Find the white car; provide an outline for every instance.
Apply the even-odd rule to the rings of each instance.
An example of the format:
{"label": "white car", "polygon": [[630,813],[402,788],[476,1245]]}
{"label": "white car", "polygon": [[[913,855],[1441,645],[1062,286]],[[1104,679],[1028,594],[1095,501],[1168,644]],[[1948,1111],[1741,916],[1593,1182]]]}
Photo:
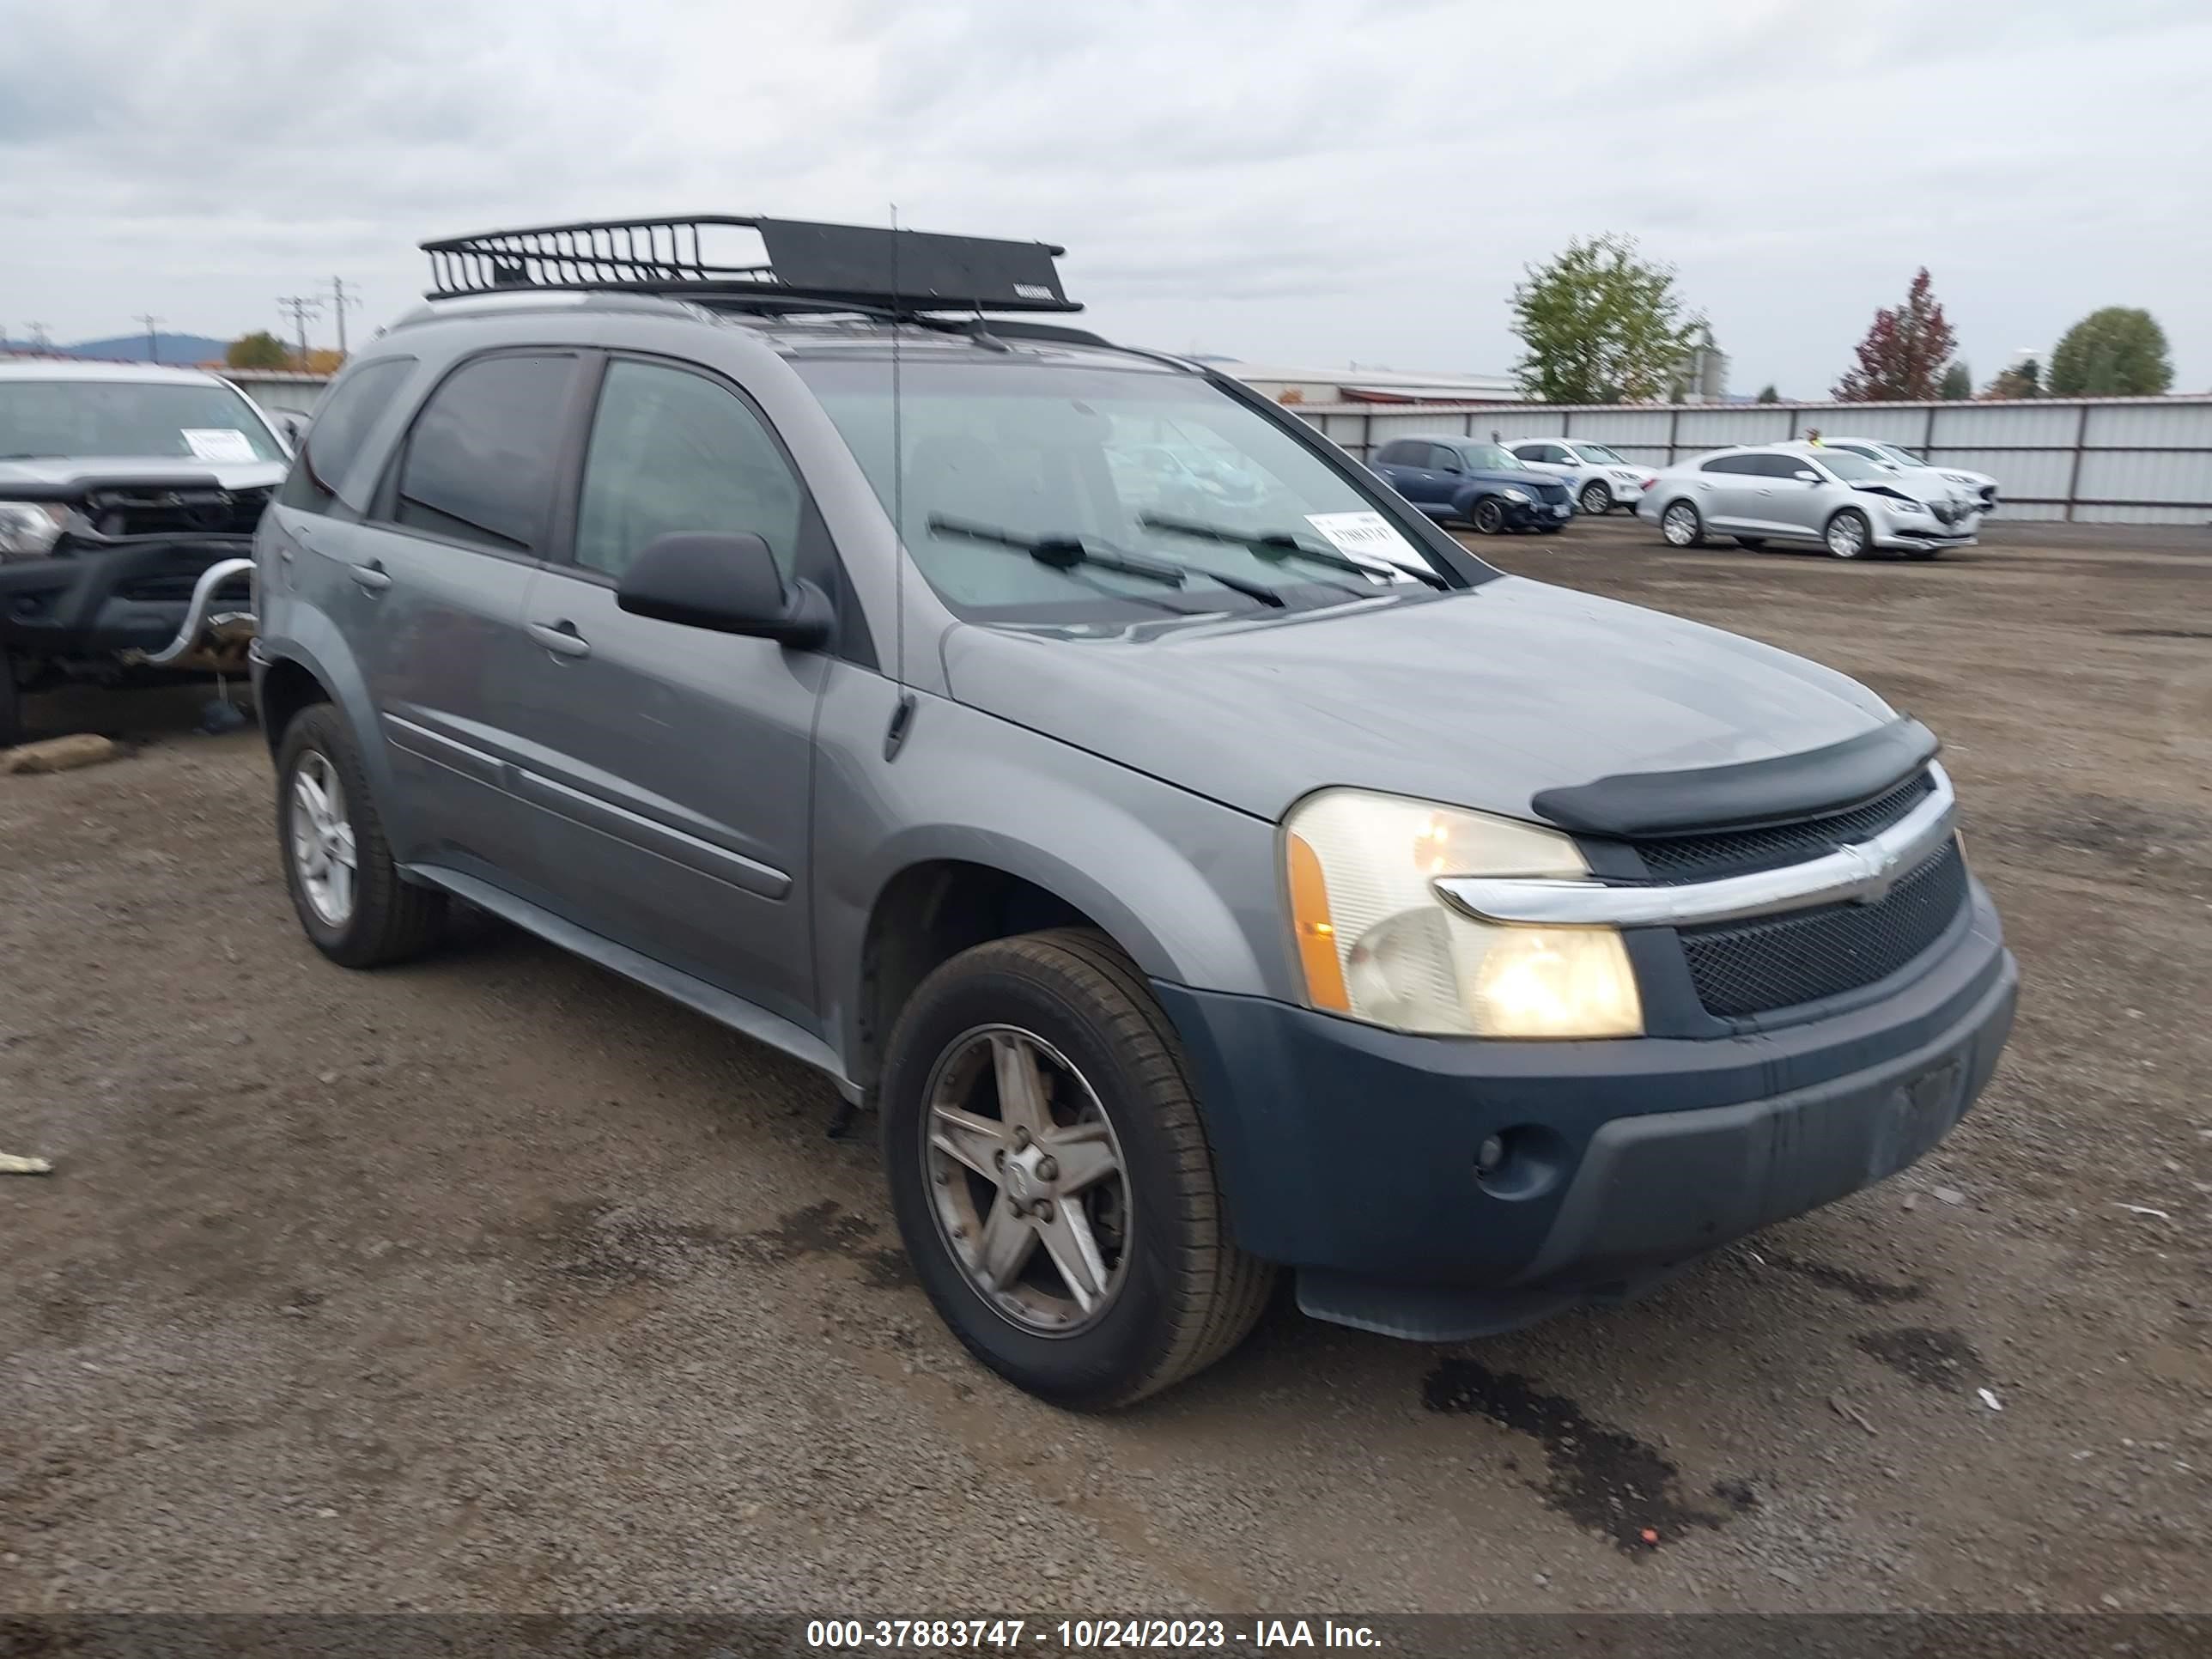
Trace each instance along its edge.
{"label": "white car", "polygon": [[1995,510],[2000,490],[1994,477],[1969,470],[1953,468],[1931,463],[1893,443],[1856,436],[1830,437],[1823,434],[1822,444],[1827,447],[1848,449],[1896,472],[1909,474],[1931,473],[1953,487],[1960,495],[1977,503],[1979,510],[1985,514]]}
{"label": "white car", "polygon": [[1581,514],[1600,517],[1616,506],[1633,507],[1657,475],[1653,470],[1630,462],[1603,444],[1565,438],[1533,438],[1511,441],[1505,446],[1528,469],[1566,479]]}

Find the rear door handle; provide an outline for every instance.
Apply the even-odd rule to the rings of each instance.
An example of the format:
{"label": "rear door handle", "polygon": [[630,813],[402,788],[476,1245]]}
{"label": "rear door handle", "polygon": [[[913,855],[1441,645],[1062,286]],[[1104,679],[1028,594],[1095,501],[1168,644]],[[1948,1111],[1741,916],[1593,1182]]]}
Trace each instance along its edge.
{"label": "rear door handle", "polygon": [[590,656],[590,643],[578,633],[573,623],[564,619],[554,624],[528,623],[527,630],[533,640],[555,654],[572,659],[581,659]]}
{"label": "rear door handle", "polygon": [[368,592],[379,593],[391,586],[392,579],[379,562],[373,561],[364,565],[349,566],[348,574],[356,584]]}

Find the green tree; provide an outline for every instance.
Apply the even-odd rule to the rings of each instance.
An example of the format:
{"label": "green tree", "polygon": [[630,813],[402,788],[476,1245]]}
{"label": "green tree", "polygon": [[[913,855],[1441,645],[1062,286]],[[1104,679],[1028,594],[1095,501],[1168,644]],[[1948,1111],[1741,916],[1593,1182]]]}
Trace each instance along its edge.
{"label": "green tree", "polygon": [[1558,404],[1645,401],[1661,398],[1682,374],[1685,358],[1703,330],[1703,319],[1686,312],[1675,291],[1673,269],[1642,260],[1633,238],[1611,234],[1574,240],[1546,265],[1530,267],[1512,295],[1513,331],[1522,342],[1525,354],[1514,368],[1521,390],[1532,401]]}
{"label": "green tree", "polygon": [[2150,396],[2167,392],[2174,377],[2167,341],[2161,327],[2146,309],[2112,306],[2095,311],[2072,325],[2051,353],[2047,380],[2048,392],[2057,396]]}
{"label": "green tree", "polygon": [[244,336],[230,343],[225,350],[225,362],[228,367],[244,369],[282,369],[289,366],[290,356],[285,345],[268,331],[259,331]]}
{"label": "green tree", "polygon": [[1765,404],[1777,404],[1780,401],[1777,387],[1770,382],[1760,389],[1755,398],[1756,403]]}
{"label": "green tree", "polygon": [[1932,293],[1929,274],[1924,266],[1917,272],[1900,308],[1880,308],[1856,351],[1856,362],[1833,389],[1832,395],[1839,402],[1929,400],[1936,396],[1939,379],[1954,349],[1954,336]]}
{"label": "green tree", "polygon": [[1954,360],[1942,375],[1939,394],[1943,400],[1955,401],[1970,399],[1972,396],[1972,379],[1970,368],[1964,360]]}
{"label": "green tree", "polygon": [[1999,400],[2036,398],[2043,395],[2040,366],[2034,357],[2027,357],[2001,374],[1983,393],[1985,398]]}

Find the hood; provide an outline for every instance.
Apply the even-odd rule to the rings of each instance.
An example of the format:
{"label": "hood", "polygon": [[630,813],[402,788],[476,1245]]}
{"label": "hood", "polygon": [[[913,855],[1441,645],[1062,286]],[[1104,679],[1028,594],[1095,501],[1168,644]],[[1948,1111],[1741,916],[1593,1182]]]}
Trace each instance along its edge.
{"label": "hood", "polygon": [[1533,494],[1537,486],[1563,486],[1565,481],[1559,475],[1524,470],[1493,469],[1476,469],[1465,475],[1469,481],[1520,488]]}
{"label": "hood", "polygon": [[0,499],[7,498],[10,485],[52,489],[81,481],[90,487],[116,480],[135,483],[173,480],[199,482],[212,477],[220,488],[232,490],[271,487],[282,482],[289,466],[285,461],[212,462],[169,456],[142,458],[38,457],[27,459],[0,461]]}
{"label": "hood", "polygon": [[1693,769],[1800,752],[1845,740],[1894,718],[1879,697],[1844,676],[1778,650],[1672,616],[1510,576],[1433,599],[1410,596],[1265,620],[1175,626],[1145,638],[1082,639],[963,623],[945,635],[944,664],[954,697],[991,714],[1272,821],[1313,788],[1353,785],[1528,818],[1534,793],[1617,774]]}

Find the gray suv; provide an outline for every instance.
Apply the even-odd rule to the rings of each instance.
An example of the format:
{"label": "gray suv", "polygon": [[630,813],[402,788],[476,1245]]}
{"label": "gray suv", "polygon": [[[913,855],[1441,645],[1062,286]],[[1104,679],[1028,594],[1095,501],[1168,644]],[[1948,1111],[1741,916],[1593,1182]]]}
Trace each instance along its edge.
{"label": "gray suv", "polygon": [[[1934,736],[1840,673],[1713,629],[1496,572],[1299,421],[1212,371],[1024,315],[1067,310],[1049,247],[763,220],[575,225],[431,245],[438,298],[380,337],[332,386],[258,535],[257,676],[288,884],[306,933],[336,963],[367,969],[430,947],[452,900],[481,907],[819,1068],[847,1102],[878,1109],[890,1205],[921,1284],[968,1348],[1016,1385],[1079,1408],[1128,1403],[1226,1354],[1288,1268],[1308,1314],[1401,1337],[1456,1340],[1635,1291],[1733,1239],[1887,1177],[1941,1139],[1984,1087],[2011,1024],[2017,975],[1986,895],[1966,870]],[[745,233],[766,245],[765,263],[708,254],[700,239]]]}

